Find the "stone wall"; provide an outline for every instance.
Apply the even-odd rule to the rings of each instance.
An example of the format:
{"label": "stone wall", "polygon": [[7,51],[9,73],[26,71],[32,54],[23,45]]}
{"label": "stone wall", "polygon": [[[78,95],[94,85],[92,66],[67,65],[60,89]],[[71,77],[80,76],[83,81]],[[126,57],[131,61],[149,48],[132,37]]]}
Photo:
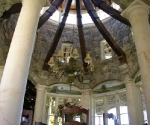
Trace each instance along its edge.
{"label": "stone wall", "polygon": [[[103,38],[94,24],[90,24],[92,25],[84,25],[84,34],[86,45],[86,50],[91,56],[93,60],[93,62],[95,66],[94,77],[89,79],[91,79],[91,83],[90,84],[86,84],[80,83],[76,80],[74,85],[82,89],[83,88],[93,88],[99,84],[105,81],[114,80],[118,80],[122,81],[123,77],[119,68],[120,65],[116,55],[114,53],[112,59],[101,61],[101,56],[100,58],[101,52],[100,41],[104,39]],[[40,84],[50,85],[55,83],[57,82],[53,77],[52,78],[48,72],[42,71],[42,67],[46,56],[50,46],[52,42],[58,26],[58,23],[51,21],[47,21],[37,32],[37,37],[35,47],[32,58],[29,75],[29,79],[35,84],[39,83]],[[131,34],[130,27],[128,27],[118,21],[114,20],[116,19],[108,18],[104,23],[105,26],[116,41],[125,51],[127,55],[131,69],[131,76],[135,76],[134,75],[137,71],[139,69],[138,66],[135,47],[133,41],[131,37]],[[8,51],[15,27],[18,15],[13,15],[10,19],[5,21],[0,30],[0,65],[4,65]],[[55,52],[55,55],[61,47],[61,43],[66,39],[68,41],[73,41],[73,47],[76,47],[78,50],[80,55],[81,55],[78,33],[77,27],[74,28],[74,38],[73,35],[73,25],[66,25],[64,29],[57,48]],[[60,82],[66,82],[66,78],[62,78]],[[79,63],[82,67],[81,56],[79,59]]]}

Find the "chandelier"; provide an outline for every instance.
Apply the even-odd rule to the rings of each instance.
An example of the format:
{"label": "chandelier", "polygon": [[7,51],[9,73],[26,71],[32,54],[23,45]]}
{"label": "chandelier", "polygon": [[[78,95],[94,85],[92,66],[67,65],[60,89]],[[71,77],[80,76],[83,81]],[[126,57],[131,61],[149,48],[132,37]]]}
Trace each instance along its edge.
{"label": "chandelier", "polygon": [[87,53],[85,58],[84,61],[88,64],[86,68],[86,73],[85,70],[85,66],[84,68],[79,66],[78,63],[79,65],[77,58],[79,58],[79,54],[77,49],[75,47],[72,52],[72,53],[70,52],[67,57],[66,59],[65,55],[67,54],[63,54],[62,50],[59,50],[56,56],[52,56],[49,61],[48,64],[50,67],[50,71],[49,69],[51,76],[52,76],[58,81],[60,80],[62,76],[66,76],[67,78],[67,82],[71,87],[74,83],[75,78],[76,79],[81,83],[83,83],[83,76],[86,75],[91,75],[93,74],[94,66],[92,62],[92,59],[89,53]]}

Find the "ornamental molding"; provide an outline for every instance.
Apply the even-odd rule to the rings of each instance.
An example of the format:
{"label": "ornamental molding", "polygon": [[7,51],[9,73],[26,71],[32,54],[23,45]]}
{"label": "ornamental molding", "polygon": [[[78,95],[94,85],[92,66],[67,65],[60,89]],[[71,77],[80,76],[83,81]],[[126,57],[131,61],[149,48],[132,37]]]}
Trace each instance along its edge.
{"label": "ornamental molding", "polygon": [[12,6],[13,5],[17,3],[20,3],[22,1],[20,0],[0,0],[0,18],[2,16],[5,11],[9,10]]}

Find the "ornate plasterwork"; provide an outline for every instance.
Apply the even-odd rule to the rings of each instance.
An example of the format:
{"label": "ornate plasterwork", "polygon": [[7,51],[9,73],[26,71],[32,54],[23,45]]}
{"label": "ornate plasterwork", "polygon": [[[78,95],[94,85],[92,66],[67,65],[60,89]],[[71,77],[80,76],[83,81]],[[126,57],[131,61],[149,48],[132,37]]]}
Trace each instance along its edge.
{"label": "ornate plasterwork", "polygon": [[3,14],[3,13],[11,8],[13,4],[21,2],[21,0],[0,0],[0,18]]}

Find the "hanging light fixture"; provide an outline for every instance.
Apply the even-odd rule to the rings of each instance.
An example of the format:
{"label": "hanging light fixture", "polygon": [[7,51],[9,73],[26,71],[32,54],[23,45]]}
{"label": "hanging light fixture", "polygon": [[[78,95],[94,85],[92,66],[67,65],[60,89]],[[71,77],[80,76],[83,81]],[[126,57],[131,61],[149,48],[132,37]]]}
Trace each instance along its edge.
{"label": "hanging light fixture", "polygon": [[72,57],[75,59],[77,59],[79,56],[79,54],[76,48],[73,49]]}
{"label": "hanging light fixture", "polygon": [[57,56],[57,57],[60,62],[63,58],[63,55],[61,50],[59,50]]}
{"label": "hanging light fixture", "polygon": [[53,68],[53,72],[57,74],[59,70],[58,64],[57,66],[56,64]]}
{"label": "hanging light fixture", "polygon": [[52,67],[55,65],[54,59],[55,58],[51,57],[48,63],[48,66],[49,64],[51,68]]}
{"label": "hanging light fixture", "polygon": [[[74,25],[73,27],[73,33],[72,42],[68,41],[65,40],[62,44],[62,47],[58,52],[55,58],[59,60],[57,62],[55,59],[56,63],[54,62],[54,58],[52,56],[47,64],[50,65],[50,69],[52,76],[54,76],[59,82],[59,79],[63,76],[67,76],[67,81],[70,86],[72,86],[72,83],[74,83],[74,79],[78,79],[79,82],[83,82],[83,75],[87,74],[91,76],[94,68],[94,66],[92,62],[92,58],[91,58],[89,53],[86,54],[86,58],[83,60],[88,64],[87,68],[90,69],[85,72],[83,67],[79,67],[78,65],[77,58],[79,58],[79,54],[77,48],[72,49],[73,45],[74,31]],[[69,61],[63,61],[64,59],[66,60],[66,57]],[[70,52],[72,51],[72,53]]]}
{"label": "hanging light fixture", "polygon": [[85,62],[89,64],[92,60],[92,59],[89,54],[86,54],[86,56],[84,60]]}
{"label": "hanging light fixture", "polygon": [[94,67],[93,63],[91,62],[90,61],[89,66],[90,70],[93,71]]}

